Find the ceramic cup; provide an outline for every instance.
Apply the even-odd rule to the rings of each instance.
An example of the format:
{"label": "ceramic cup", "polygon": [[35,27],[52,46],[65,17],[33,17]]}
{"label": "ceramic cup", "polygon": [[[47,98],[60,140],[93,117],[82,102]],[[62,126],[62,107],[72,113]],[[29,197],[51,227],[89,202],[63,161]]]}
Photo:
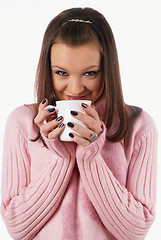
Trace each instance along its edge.
{"label": "ceramic cup", "polygon": [[[87,100],[62,100],[60,101],[56,101],[56,107],[51,105],[49,105],[45,108],[47,109],[51,108],[55,108],[57,113],[57,117],[62,116],[63,116],[64,120],[63,123],[65,124],[65,128],[61,134],[60,136],[60,140],[63,141],[72,141],[72,140],[69,135],[70,132],[76,132],[69,128],[67,124],[68,122],[72,122],[80,125],[81,126],[86,127],[85,123],[84,125],[80,120],[78,120],[72,116],[70,112],[73,111],[85,113],[85,112],[81,106],[82,102],[83,103],[90,105],[91,105],[91,101]],[[43,122],[46,123],[46,121]],[[80,135],[77,133],[76,133],[76,134]]]}

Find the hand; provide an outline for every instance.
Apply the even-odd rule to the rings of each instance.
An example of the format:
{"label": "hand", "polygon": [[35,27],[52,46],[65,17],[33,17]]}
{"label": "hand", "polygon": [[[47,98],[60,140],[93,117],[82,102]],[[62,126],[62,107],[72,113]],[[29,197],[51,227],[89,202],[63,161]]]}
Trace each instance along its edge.
{"label": "hand", "polygon": [[[48,100],[46,99],[45,103],[43,103],[44,101],[40,103],[38,113],[34,120],[35,124],[39,127],[43,135],[49,139],[54,139],[60,135],[64,129],[65,126],[64,125],[62,122],[63,122],[63,117],[61,116],[57,118],[57,114],[56,114],[54,106],[52,109],[45,109],[45,108],[48,104]],[[44,125],[44,120],[46,120],[46,122]]]}
{"label": "hand", "polygon": [[74,115],[72,114],[73,117],[77,119],[82,121],[87,127],[87,128],[77,125],[79,124],[72,123],[68,123],[68,127],[80,134],[81,136],[78,135],[71,131],[70,136],[71,137],[73,141],[82,146],[87,146],[93,142],[89,139],[93,136],[94,132],[99,138],[99,136],[102,132],[101,121],[99,118],[99,116],[93,105],[91,106],[84,104],[82,104],[82,107],[87,114],[86,114],[79,112],[74,112]]}

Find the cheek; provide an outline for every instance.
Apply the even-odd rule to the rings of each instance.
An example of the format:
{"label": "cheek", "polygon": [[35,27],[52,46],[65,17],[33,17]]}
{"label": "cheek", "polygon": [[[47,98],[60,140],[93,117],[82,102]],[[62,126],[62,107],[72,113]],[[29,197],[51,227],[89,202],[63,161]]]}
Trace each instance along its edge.
{"label": "cheek", "polygon": [[99,98],[98,97],[102,94],[104,87],[104,86],[103,82],[98,81],[94,86],[96,87],[93,89],[93,97]]}
{"label": "cheek", "polygon": [[66,89],[66,83],[64,81],[60,81],[56,79],[53,79],[53,87],[55,91],[62,91],[65,87]]}
{"label": "cheek", "polygon": [[103,83],[98,79],[94,81],[92,81],[86,85],[88,89],[90,89],[91,92],[96,92],[101,91],[101,90],[103,87]]}

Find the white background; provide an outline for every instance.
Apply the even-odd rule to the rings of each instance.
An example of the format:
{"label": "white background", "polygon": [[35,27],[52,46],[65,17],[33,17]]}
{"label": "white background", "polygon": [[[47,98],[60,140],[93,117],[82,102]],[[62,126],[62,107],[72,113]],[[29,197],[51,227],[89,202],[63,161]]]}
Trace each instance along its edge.
{"label": "white background", "polygon": [[[157,217],[145,240],[159,240],[158,230],[161,225],[161,189],[160,185],[161,179],[161,165],[160,161],[161,153],[159,148],[161,144],[160,140],[161,104],[161,45],[161,25],[160,0],[132,0],[102,0],[72,0],[53,1],[49,0],[0,0],[0,171],[2,171],[2,161],[3,137],[6,119],[13,109],[25,103],[30,103],[34,102],[34,98],[33,93],[35,74],[39,56],[44,32],[51,19],[61,11],[73,7],[92,7],[104,14],[111,26],[114,34],[118,51],[121,73],[124,96],[126,103],[139,106],[148,112],[155,120],[158,130],[159,135],[158,154],[158,184]],[[8,234],[5,226],[0,216],[0,227],[1,239],[6,240],[11,239]]]}

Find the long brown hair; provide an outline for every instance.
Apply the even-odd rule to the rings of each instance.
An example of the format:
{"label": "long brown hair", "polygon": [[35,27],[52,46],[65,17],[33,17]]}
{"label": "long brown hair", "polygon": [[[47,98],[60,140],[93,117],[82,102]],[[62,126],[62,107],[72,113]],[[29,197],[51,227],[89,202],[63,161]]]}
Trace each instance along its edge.
{"label": "long brown hair", "polygon": [[126,133],[128,128],[128,122],[129,122],[126,109],[126,105],[123,98],[119,66],[117,51],[115,42],[113,34],[111,28],[109,24],[103,15],[97,11],[91,8],[73,8],[64,11],[57,15],[49,24],[45,32],[39,61],[37,69],[36,80],[35,88],[37,97],[37,102],[39,105],[43,98],[47,98],[49,100],[49,104],[54,104],[55,100],[52,83],[52,76],[51,69],[50,56],[51,48],[55,41],[60,40],[66,44],[70,46],[79,46],[90,42],[94,40],[98,41],[102,49],[102,81],[104,81],[104,92],[106,100],[105,103],[105,109],[104,116],[103,120],[108,130],[111,127],[113,122],[115,113],[117,112],[119,117],[119,126],[117,131],[111,136],[107,136],[108,141],[117,142],[125,138]]}

